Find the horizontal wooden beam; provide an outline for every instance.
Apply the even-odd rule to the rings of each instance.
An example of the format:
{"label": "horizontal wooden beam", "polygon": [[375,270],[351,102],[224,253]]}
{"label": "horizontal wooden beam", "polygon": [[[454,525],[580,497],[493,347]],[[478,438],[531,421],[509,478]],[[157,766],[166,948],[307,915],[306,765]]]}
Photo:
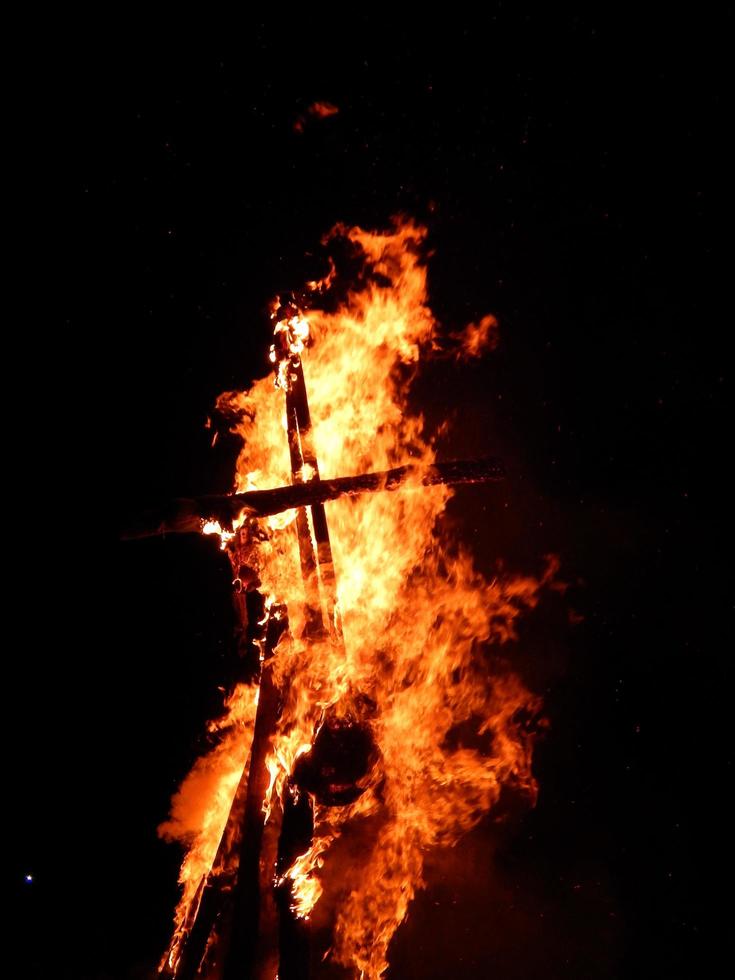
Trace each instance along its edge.
{"label": "horizontal wooden beam", "polygon": [[376,473],[330,479],[323,479],[265,490],[226,495],[211,495],[192,498],[179,498],[145,514],[121,534],[126,540],[172,533],[200,532],[203,520],[218,520],[223,528],[229,528],[244,510],[251,517],[266,517],[292,509],[365,493],[442,485],[496,482],[504,478],[503,468],[495,458],[475,461],[459,461],[439,463],[427,467],[407,465]]}

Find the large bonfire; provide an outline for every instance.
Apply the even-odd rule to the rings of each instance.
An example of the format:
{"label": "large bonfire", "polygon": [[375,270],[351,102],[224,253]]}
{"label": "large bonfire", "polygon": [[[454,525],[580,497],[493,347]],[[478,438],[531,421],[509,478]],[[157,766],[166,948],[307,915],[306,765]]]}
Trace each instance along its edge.
{"label": "large bonfire", "polygon": [[[331,501],[326,505],[333,560],[335,602],[322,595],[327,632],[317,639],[309,628],[310,600],[306,593],[294,510],[261,520],[253,574],[268,609],[287,608],[288,624],[272,655],[272,674],[279,698],[277,725],[269,745],[263,813],[271,821],[325,723],[335,732],[357,724],[369,739],[369,758],[356,790],[329,799],[312,792],[314,829],[310,844],[286,871],[296,916],[316,916],[321,901],[331,934],[330,957],[364,978],[378,978],[388,969],[388,947],[423,879],[424,854],[433,847],[453,845],[491,811],[506,784],[535,797],[528,719],[538,714],[538,701],[489,649],[513,639],[518,613],[534,604],[551,568],[540,579],[502,574],[488,581],[476,570],[470,552],[447,530],[444,512],[453,489],[442,485],[402,490]],[[309,308],[274,311],[276,384],[271,373],[243,392],[228,392],[219,399],[242,441],[233,492],[272,488],[315,477],[309,462],[295,475],[287,437],[282,388],[288,387],[288,355],[302,360],[313,425],[313,448],[321,479],[413,466],[417,475],[436,462],[435,435],[426,435],[424,417],[409,407],[410,384],[422,361],[440,349],[437,326],[427,302],[426,270],[421,258],[426,229],[402,220],[385,233],[338,227],[330,234],[362,260],[358,282],[337,309],[323,301],[335,277],[311,285]],[[211,874],[236,790],[249,760],[259,693],[257,677],[230,692],[226,716],[212,724],[222,734],[215,750],[198,761],[173,800],[171,816],[160,833],[186,844],[175,935],[166,961],[173,967],[195,915],[202,882]],[[457,357],[479,356],[495,342],[495,320],[487,316],[451,337]],[[350,862],[339,844],[352,835],[360,840],[360,860]],[[209,525],[228,547],[237,526]]]}

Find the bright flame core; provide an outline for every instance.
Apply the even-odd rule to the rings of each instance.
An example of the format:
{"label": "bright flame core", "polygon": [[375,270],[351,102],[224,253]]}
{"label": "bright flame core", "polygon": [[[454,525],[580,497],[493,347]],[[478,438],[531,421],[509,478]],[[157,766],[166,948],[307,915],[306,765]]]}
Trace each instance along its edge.
{"label": "bright flame core", "polygon": [[[538,702],[512,673],[491,666],[487,647],[514,639],[516,616],[534,604],[552,569],[541,578],[505,577],[488,582],[478,573],[468,552],[444,531],[442,516],[452,490],[439,486],[408,493],[377,493],[327,503],[345,647],[304,641],[305,597],[293,518],[268,521],[269,532],[259,549],[258,570],[263,592],[287,603],[290,629],[275,651],[274,673],[285,702],[268,768],[272,777],[264,807],[268,813],[284,789],[298,756],[308,750],[327,709],[341,719],[366,718],[381,757],[361,796],[348,806],[315,806],[314,845],[288,869],[296,914],[308,917],[326,888],[334,905],[332,957],[365,978],[379,978],[388,967],[387,948],[422,880],[423,856],[428,848],[453,844],[493,808],[505,783],[535,795],[531,764],[532,739],[519,718],[538,712]],[[420,357],[436,349],[436,324],[427,303],[426,270],[419,257],[426,230],[406,220],[385,233],[338,227],[331,234],[347,239],[363,256],[367,286],[350,293],[337,313],[314,308],[276,323],[275,333],[287,333],[289,352],[302,356],[320,475],[326,478],[384,470],[407,463],[431,465],[436,453],[421,416],[409,410],[407,394]],[[253,693],[230,709],[242,715],[242,735],[214,759],[201,760],[182,788],[164,833],[185,838],[190,846],[182,871],[185,892],[178,913],[179,926],[190,917],[193,895],[212,862],[247,750],[256,700]],[[237,413],[243,446],[237,465],[235,491],[274,488],[292,482],[282,396],[268,376],[245,391],[224,393],[219,405]],[[330,846],[359,824],[366,841],[358,874],[342,880],[337,866],[330,878]],[[495,342],[493,317],[485,317],[457,338],[466,356],[475,356]],[[196,785],[196,826],[176,827],[179,798]],[[288,385],[287,364],[272,351],[279,388]],[[452,737],[459,727],[474,733],[460,744]]]}

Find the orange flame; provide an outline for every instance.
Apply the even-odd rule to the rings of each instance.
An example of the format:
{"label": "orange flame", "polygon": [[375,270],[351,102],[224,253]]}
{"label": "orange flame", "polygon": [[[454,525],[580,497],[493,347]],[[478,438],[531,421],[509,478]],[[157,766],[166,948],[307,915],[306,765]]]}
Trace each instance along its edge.
{"label": "orange flame", "polygon": [[169,820],[159,825],[158,832],[163,839],[185,843],[187,850],[178,879],[184,888],[175,914],[173,939],[166,957],[169,967],[175,968],[182,943],[197,911],[201,883],[212,869],[216,853],[251,744],[258,697],[258,687],[238,684],[226,703],[226,715],[208,726],[211,733],[222,733],[222,739],[212,751],[198,760],[173,798]]}
{"label": "orange flame", "polygon": [[[344,645],[303,640],[306,602],[293,520],[274,521],[260,548],[259,574],[264,592],[288,604],[290,630],[276,649],[273,670],[284,704],[268,768],[272,777],[264,806],[269,813],[300,756],[309,752],[327,711],[342,719],[361,718],[370,729],[380,757],[358,800],[342,807],[315,805],[314,843],[288,870],[296,914],[308,918],[325,887],[338,897],[331,956],[365,978],[379,978],[388,967],[387,948],[423,878],[423,854],[431,847],[454,844],[492,809],[504,785],[512,784],[534,797],[535,783],[531,771],[532,739],[519,717],[539,711],[538,701],[509,670],[491,666],[488,649],[514,639],[517,615],[536,604],[539,592],[555,571],[552,564],[540,579],[510,575],[487,581],[474,567],[471,555],[447,533],[441,516],[453,491],[442,485],[411,493],[374,494],[327,503]],[[337,313],[316,308],[276,324],[276,333],[287,330],[292,352],[302,355],[320,475],[326,478],[384,470],[407,463],[431,466],[436,452],[421,415],[409,410],[407,395],[422,354],[436,348],[436,323],[427,303],[426,268],[420,258],[426,230],[407,219],[383,233],[339,226],[328,235],[345,239],[363,256],[366,285],[349,293]],[[181,875],[185,890],[176,923],[186,922],[197,887],[216,849],[243,759],[243,735],[235,743],[217,748],[217,758],[200,760],[174,802],[174,815],[162,832],[192,841]],[[272,488],[292,482],[282,400],[270,377],[255,382],[247,391],[222,394],[219,406],[237,412],[243,447],[238,460],[235,491]],[[330,874],[330,847],[360,818],[370,816],[373,830],[358,876],[345,883]],[[496,320],[488,315],[458,335],[464,356],[475,356],[495,342]],[[201,793],[197,826],[175,815],[190,792]],[[278,363],[277,385],[286,387],[285,362]],[[460,727],[473,733],[460,744],[454,735]],[[213,779],[200,780],[201,766]]]}
{"label": "orange flame", "polygon": [[459,349],[456,357],[461,360],[478,357],[497,345],[498,329],[497,319],[493,315],[489,314],[483,317],[476,323],[472,322],[462,331],[451,335],[453,339],[459,342]]}
{"label": "orange flame", "polygon": [[316,101],[309,106],[295,121],[293,127],[295,132],[299,133],[303,132],[308,121],[328,118],[339,113],[339,108],[330,102],[324,101]]}

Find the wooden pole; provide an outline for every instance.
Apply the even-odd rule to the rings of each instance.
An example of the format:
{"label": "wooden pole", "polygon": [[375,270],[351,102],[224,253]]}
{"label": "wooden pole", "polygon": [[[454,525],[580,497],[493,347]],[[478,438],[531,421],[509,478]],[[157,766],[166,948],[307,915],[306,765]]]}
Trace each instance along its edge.
{"label": "wooden pole", "polygon": [[247,782],[247,791],[242,826],[238,873],[232,897],[232,917],[229,926],[229,941],[223,963],[222,980],[250,980],[255,977],[256,959],[261,921],[261,904],[263,897],[261,885],[261,855],[265,818],[264,805],[269,779],[266,763],[276,729],[279,705],[279,693],[273,678],[272,657],[281,635],[288,628],[284,610],[281,606],[278,619],[275,607],[271,607],[263,648],[264,652],[256,717]]}
{"label": "wooden pole", "polygon": [[311,507],[332,500],[373,492],[418,488],[440,484],[449,485],[498,482],[504,479],[504,469],[496,459],[489,458],[476,461],[454,461],[434,464],[428,467],[405,465],[385,471],[353,476],[314,480],[267,490],[259,490],[236,494],[199,496],[192,498],[178,498],[139,517],[120,535],[127,540],[176,533],[201,532],[203,520],[218,520],[225,529],[244,512],[253,517],[265,517],[300,507]]}

